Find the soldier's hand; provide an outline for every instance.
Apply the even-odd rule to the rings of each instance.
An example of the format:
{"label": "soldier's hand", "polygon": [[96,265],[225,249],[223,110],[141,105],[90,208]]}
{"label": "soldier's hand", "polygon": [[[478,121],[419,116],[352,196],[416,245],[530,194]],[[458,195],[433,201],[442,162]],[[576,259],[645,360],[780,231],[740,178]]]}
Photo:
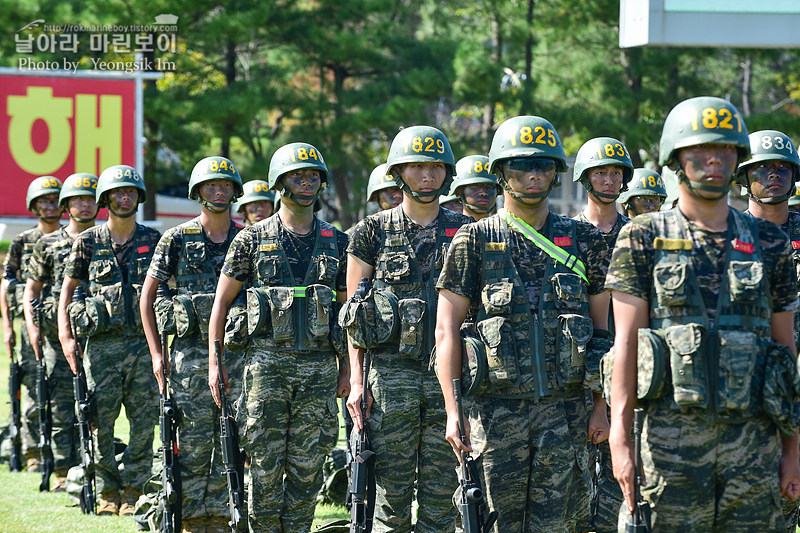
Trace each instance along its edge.
{"label": "soldier's hand", "polygon": [[451,446],[460,464],[462,460],[461,455],[461,451],[472,452],[472,448],[468,444],[470,440],[469,438],[471,429],[468,421],[465,416],[464,425],[464,432],[467,442],[462,442],[460,435],[460,430],[458,426],[458,416],[449,416],[448,414],[446,426],[446,439]]}
{"label": "soldier's hand", "polygon": [[592,443],[597,444],[609,438],[610,427],[606,409],[606,403],[602,402],[603,403],[595,404],[591,411],[588,423],[588,433],[587,440],[591,441]]}
{"label": "soldier's hand", "polygon": [[[155,354],[151,354],[153,372],[156,378],[159,388],[159,392],[163,395],[165,391],[164,368],[163,359],[161,353],[157,353]],[[167,368],[169,363],[167,361]]]}
{"label": "soldier's hand", "polygon": [[228,381],[227,373],[224,367],[220,366],[222,370],[222,375],[220,376],[217,370],[217,364],[209,365],[209,386],[211,390],[212,396],[217,406],[221,408],[221,397],[219,391],[219,382],[221,378],[226,394],[230,392]]}
{"label": "soldier's hand", "polygon": [[790,501],[795,501],[800,495],[800,465],[796,454],[781,455],[780,466],[780,495]]}
{"label": "soldier's hand", "polygon": [[363,430],[364,424],[364,419],[369,417],[369,416],[373,402],[371,391],[367,390],[367,411],[362,418],[361,401],[363,390],[363,386],[360,382],[356,384],[351,384],[350,392],[347,401],[347,407],[353,421],[354,427],[359,431]]}
{"label": "soldier's hand", "polygon": [[8,328],[12,331],[4,331],[4,342],[9,358],[13,359],[14,355],[14,333],[13,328]]}
{"label": "soldier's hand", "polygon": [[345,398],[349,396],[350,390],[350,385],[349,372],[343,371],[340,369],[338,374],[337,385],[337,398]]}
{"label": "soldier's hand", "polygon": [[612,456],[613,474],[619,485],[625,500],[627,510],[629,514],[632,514],[635,507],[635,472],[634,451],[629,438],[625,436],[617,438],[617,435],[611,435],[610,442],[610,448]]}
{"label": "soldier's hand", "polygon": [[[60,339],[62,350],[69,365],[74,375],[78,375],[78,366],[80,363],[75,354],[76,342],[74,338],[64,338]],[[78,345],[78,349],[80,350],[80,345]]]}

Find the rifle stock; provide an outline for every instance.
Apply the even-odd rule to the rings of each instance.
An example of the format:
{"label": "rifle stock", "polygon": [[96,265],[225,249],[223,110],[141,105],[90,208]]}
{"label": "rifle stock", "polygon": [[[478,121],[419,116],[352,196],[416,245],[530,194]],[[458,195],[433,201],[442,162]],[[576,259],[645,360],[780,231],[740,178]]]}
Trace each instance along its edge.
{"label": "rifle stock", "polygon": [[[91,423],[91,407],[85,372],[82,364],[81,339],[76,336],[77,329],[75,323],[70,323],[75,343],[74,353],[77,370],[76,374],[73,378],[73,390],[76,404],[78,433],[80,438],[80,455],[83,472],[83,483],[80,500],[81,511],[85,514],[96,515],[96,499],[94,465],[94,453]],[[86,299],[83,288],[78,286],[73,293],[73,301],[82,301]]]}
{"label": "rifle stock", "polygon": [[635,504],[634,511],[629,522],[626,525],[626,533],[650,533],[652,529],[651,524],[651,511],[649,503],[643,497],[640,489],[643,478],[643,469],[641,457],[641,437],[643,425],[643,410],[637,407],[634,411],[635,465],[635,478],[634,482],[635,498]]}
{"label": "rifle stock", "polygon": [[40,454],[42,473],[42,479],[38,491],[50,491],[50,477],[54,468],[54,459],[51,446],[52,418],[49,383],[43,351],[42,320],[43,305],[40,300],[33,298],[29,301],[35,315],[39,330],[37,344],[38,355],[36,388],[37,396],[37,407],[39,423],[39,441],[38,446]]}

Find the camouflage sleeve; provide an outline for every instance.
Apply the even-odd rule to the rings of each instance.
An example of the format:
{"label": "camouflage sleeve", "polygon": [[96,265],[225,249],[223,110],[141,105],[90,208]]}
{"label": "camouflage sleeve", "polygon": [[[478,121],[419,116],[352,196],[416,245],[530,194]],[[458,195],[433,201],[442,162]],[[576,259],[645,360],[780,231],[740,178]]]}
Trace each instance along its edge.
{"label": "camouflage sleeve", "polygon": [[64,274],[72,278],[83,281],[88,281],[89,277],[89,266],[93,253],[93,236],[87,231],[80,234],[73,244],[72,249],[67,259]]}
{"label": "camouflage sleeve", "polygon": [[772,295],[772,312],[794,311],[798,308],[797,289],[797,281],[789,238],[783,231],[773,224],[759,221],[759,237],[764,256],[764,262],[768,269],[769,282]]}
{"label": "camouflage sleeve", "polygon": [[240,231],[233,240],[228,250],[222,270],[222,274],[226,275],[241,282],[246,283],[250,280],[255,259],[255,249],[253,237],[254,233],[253,226],[249,226]]}
{"label": "camouflage sleeve", "polygon": [[35,281],[44,283],[50,280],[52,269],[52,250],[49,245],[54,243],[50,239],[41,238],[35,245],[27,267],[28,277]]}
{"label": "camouflage sleeve", "polygon": [[636,217],[622,228],[618,237],[606,278],[605,286],[607,290],[623,292],[645,300],[649,300],[651,292],[653,264],[654,260],[652,251],[654,238],[652,229],[646,217]]}
{"label": "camouflage sleeve", "polygon": [[347,288],[346,283],[347,271],[346,273],[347,263],[347,251],[349,244],[349,240],[348,235],[344,232],[339,231],[337,234],[337,248],[339,255],[339,266],[336,281],[336,291],[346,293]]}
{"label": "camouflage sleeve", "polygon": [[436,285],[436,289],[443,289],[468,298],[473,302],[479,301],[480,282],[482,259],[482,244],[479,231],[474,224],[468,224],[460,228],[453,239],[445,256],[443,267]]}
{"label": "camouflage sleeve", "polygon": [[587,270],[587,276],[589,284],[588,291],[590,295],[594,295],[601,294],[605,289],[605,280],[610,259],[610,251],[607,243],[603,235],[600,231],[590,224],[579,221],[577,225],[576,236],[580,253]]}
{"label": "camouflage sleeve", "polygon": [[176,273],[179,260],[179,256],[182,246],[182,233],[179,226],[166,231],[157,244],[150,264],[148,270],[147,275],[160,281],[166,282]]}
{"label": "camouflage sleeve", "polygon": [[11,242],[6,256],[4,260],[3,266],[11,265],[16,274],[20,269],[21,259],[24,245],[22,235],[18,234]]}
{"label": "camouflage sleeve", "polygon": [[347,253],[353,255],[368,264],[374,267],[376,258],[381,244],[381,239],[379,233],[380,224],[377,216],[369,216],[357,224],[351,233]]}

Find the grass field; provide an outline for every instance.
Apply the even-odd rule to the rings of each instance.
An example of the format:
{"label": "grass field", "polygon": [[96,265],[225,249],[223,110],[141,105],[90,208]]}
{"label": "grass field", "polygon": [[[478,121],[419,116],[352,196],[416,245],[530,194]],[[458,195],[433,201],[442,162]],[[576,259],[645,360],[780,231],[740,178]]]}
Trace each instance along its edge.
{"label": "grass field", "polygon": [[[99,533],[134,532],[138,530],[131,517],[99,517],[83,515],[78,507],[71,505],[65,493],[39,493],[38,488],[41,478],[40,473],[9,473],[7,464],[1,464],[0,469],[0,533],[56,532]],[[0,407],[0,421],[5,422],[9,420],[10,410],[7,382],[9,369],[7,352],[0,342]],[[318,505],[315,514],[314,527],[329,520],[349,517],[347,510],[340,506]],[[115,435],[127,442],[130,428],[123,412],[115,423]],[[160,445],[157,427],[153,444],[156,448]],[[340,445],[343,441],[343,431],[340,431]],[[20,324],[18,319],[16,327],[18,333]]]}

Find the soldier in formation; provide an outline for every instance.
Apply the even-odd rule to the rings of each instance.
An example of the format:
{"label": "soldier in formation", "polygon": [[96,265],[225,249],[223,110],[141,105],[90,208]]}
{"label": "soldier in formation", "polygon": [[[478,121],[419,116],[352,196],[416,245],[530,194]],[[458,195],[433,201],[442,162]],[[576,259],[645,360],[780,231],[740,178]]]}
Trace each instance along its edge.
{"label": "soldier in formation", "polygon": [[624,213],[628,218],[632,218],[638,215],[660,210],[667,197],[667,192],[660,174],[654,171],[643,168],[636,168],[633,173],[633,177],[631,181],[628,185],[627,191],[621,192],[618,200],[619,204],[623,207]]}
{"label": "soldier in formation", "polygon": [[476,221],[488,216],[496,211],[498,194],[500,189],[495,175],[489,172],[489,158],[481,155],[471,155],[460,159],[456,164],[456,174],[450,189],[450,196],[457,198],[462,208],[462,212]]}
{"label": "soldier in formation", "polygon": [[267,182],[263,180],[251,180],[243,184],[243,193],[233,206],[233,211],[243,216],[245,226],[249,226],[254,224],[269,217],[273,214],[275,205],[275,191],[271,190]]}

